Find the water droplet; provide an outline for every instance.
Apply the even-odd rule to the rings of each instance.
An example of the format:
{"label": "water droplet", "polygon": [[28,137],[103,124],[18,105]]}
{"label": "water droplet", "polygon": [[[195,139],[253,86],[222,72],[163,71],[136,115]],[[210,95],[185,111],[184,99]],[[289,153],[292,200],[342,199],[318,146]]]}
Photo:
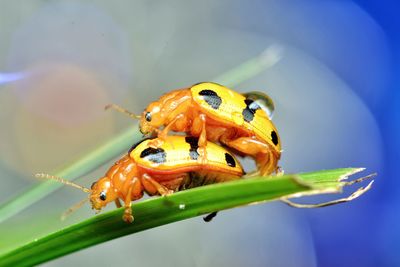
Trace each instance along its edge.
{"label": "water droplet", "polygon": [[272,119],[275,107],[274,106],[273,100],[266,94],[262,92],[255,91],[251,91],[253,92],[243,93],[243,94],[246,98],[252,100],[260,106],[267,114],[270,119]]}

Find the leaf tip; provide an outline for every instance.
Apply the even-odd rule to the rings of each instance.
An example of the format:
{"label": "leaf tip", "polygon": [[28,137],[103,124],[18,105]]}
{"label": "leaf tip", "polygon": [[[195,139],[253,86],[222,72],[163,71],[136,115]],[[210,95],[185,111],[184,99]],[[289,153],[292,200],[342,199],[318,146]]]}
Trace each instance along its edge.
{"label": "leaf tip", "polygon": [[[288,197],[284,197],[279,200],[292,207],[299,208],[316,208],[329,206],[347,202],[349,202],[359,197],[371,189],[374,182],[372,179],[365,187],[360,187],[349,196],[348,197],[336,199],[331,201],[314,204],[306,204],[298,203],[291,201]],[[377,175],[377,173],[373,173],[357,179],[349,182],[344,183],[340,188],[357,183],[361,182],[367,179],[369,179]],[[346,179],[353,174],[363,171],[366,168],[357,168],[359,169],[354,169],[350,172],[345,174],[345,179]],[[290,196],[291,198],[295,197],[299,197],[303,196],[301,193],[299,194]],[[322,193],[322,189],[320,193]]]}
{"label": "leaf tip", "polygon": [[339,175],[338,181],[342,181],[348,179],[348,177],[360,172],[364,171],[367,168],[362,167],[360,168],[349,168],[349,171],[340,176]]}

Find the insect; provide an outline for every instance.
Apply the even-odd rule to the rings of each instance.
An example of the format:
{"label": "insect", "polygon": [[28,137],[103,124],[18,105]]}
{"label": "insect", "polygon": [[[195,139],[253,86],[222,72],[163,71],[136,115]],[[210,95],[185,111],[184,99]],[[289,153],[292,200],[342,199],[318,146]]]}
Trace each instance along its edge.
{"label": "insect", "polygon": [[90,189],[84,187],[65,180],[61,178],[45,174],[38,174],[37,177],[52,179],[78,188],[88,193],[92,208],[99,211],[110,202],[115,202],[117,207],[121,207],[120,199],[124,202],[124,208],[123,220],[130,223],[133,221],[131,206],[131,201],[140,199],[145,191],[149,195],[160,195],[164,196],[180,190],[186,189],[207,184],[239,179],[244,173],[240,164],[233,155],[223,148],[211,142],[207,142],[205,148],[208,156],[206,162],[199,160],[198,145],[198,138],[187,136],[167,136],[160,147],[156,148],[151,147],[150,143],[155,139],[145,139],[133,146],[128,153],[116,162],[107,172],[104,177],[93,183]]}
{"label": "insect", "polygon": [[[278,133],[270,118],[274,108],[272,100],[264,94],[256,92],[249,93],[245,96],[219,84],[209,82],[197,83],[191,87],[172,91],[162,96],[156,101],[149,104],[140,117],[115,105],[110,105],[105,108],[112,107],[122,112],[127,113],[132,117],[140,119],[140,129],[143,134],[148,134],[154,132],[158,133],[158,138],[150,144],[154,147],[159,147],[166,138],[169,131],[184,132],[199,137],[199,151],[202,158],[207,159],[205,148],[207,140],[214,142],[219,142],[235,150],[241,154],[254,157],[261,175],[267,175],[274,172],[278,172],[279,168],[277,164],[281,154],[281,145]],[[163,126],[164,130],[158,130]]]}

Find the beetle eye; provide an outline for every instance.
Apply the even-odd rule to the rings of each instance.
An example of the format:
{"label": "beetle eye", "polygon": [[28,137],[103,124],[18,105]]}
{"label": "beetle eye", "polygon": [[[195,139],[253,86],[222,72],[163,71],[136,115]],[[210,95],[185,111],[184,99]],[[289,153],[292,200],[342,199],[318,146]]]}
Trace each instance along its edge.
{"label": "beetle eye", "polygon": [[105,201],[106,199],[106,194],[103,190],[100,194],[99,198],[101,199],[99,200]]}
{"label": "beetle eye", "polygon": [[152,119],[151,113],[149,112],[148,111],[145,115],[145,117],[146,121],[150,122]]}

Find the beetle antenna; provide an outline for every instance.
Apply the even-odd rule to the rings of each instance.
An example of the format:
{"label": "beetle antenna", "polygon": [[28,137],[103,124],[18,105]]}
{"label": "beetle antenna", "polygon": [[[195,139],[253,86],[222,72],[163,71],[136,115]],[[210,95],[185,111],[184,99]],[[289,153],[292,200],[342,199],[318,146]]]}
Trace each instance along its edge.
{"label": "beetle antenna", "polygon": [[74,183],[70,181],[64,179],[60,177],[55,176],[43,173],[38,173],[34,175],[36,176],[34,177],[38,178],[42,178],[54,180],[64,184],[67,185],[77,188],[87,193],[91,192],[91,190],[80,185]]}
{"label": "beetle antenna", "polygon": [[115,104],[109,104],[105,106],[105,110],[112,109],[113,109],[117,111],[125,114],[134,119],[141,119],[141,116],[139,115],[137,115],[131,112],[126,109]]}
{"label": "beetle antenna", "polygon": [[86,198],[82,200],[69,208],[63,213],[62,214],[60,219],[63,221],[71,214],[84,205],[89,199],[90,198]]}

